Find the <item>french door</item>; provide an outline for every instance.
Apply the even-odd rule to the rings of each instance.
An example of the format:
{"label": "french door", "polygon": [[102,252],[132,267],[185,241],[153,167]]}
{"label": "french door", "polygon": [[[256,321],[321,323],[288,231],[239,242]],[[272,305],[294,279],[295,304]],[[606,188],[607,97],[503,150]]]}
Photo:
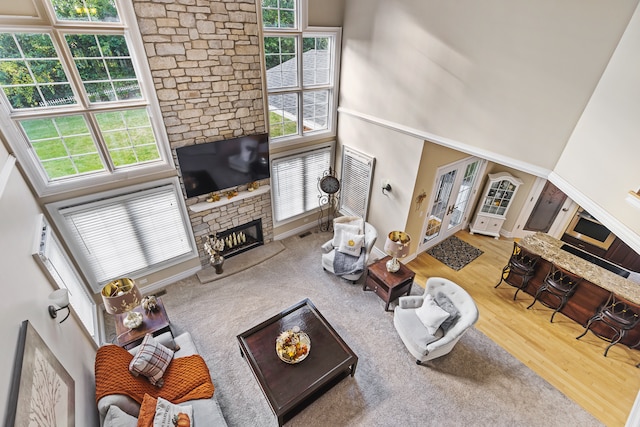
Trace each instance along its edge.
{"label": "french door", "polygon": [[461,229],[467,222],[472,207],[471,203],[479,182],[477,178],[484,169],[486,162],[475,157],[471,157],[440,168],[436,171],[436,178],[430,202],[430,208],[423,227],[419,250],[423,251],[450,236]]}

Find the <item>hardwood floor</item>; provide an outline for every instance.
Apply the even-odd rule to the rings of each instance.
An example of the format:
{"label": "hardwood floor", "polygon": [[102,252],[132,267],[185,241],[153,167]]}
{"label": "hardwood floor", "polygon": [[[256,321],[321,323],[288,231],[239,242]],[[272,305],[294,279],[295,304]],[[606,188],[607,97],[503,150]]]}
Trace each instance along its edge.
{"label": "hardwood floor", "polygon": [[640,352],[618,344],[610,350],[607,357],[602,356],[607,344],[590,333],[579,340],[574,339],[583,331],[583,327],[558,312],[553,323],[549,322],[552,310],[538,303],[527,311],[527,306],[533,301],[533,297],[523,292],[519,292],[517,301],[512,301],[516,289],[504,283],[494,288],[511,252],[513,241],[505,238],[498,240],[488,236],[470,235],[466,230],[455,234],[461,239],[484,251],[482,255],[459,271],[455,271],[425,253],[419,255],[407,265],[416,272],[416,282],[423,285],[428,277],[439,276],[455,281],[467,290],[475,300],[481,314],[475,327],[482,332],[607,426],[624,426],[640,387],[640,370],[634,366],[640,361]]}

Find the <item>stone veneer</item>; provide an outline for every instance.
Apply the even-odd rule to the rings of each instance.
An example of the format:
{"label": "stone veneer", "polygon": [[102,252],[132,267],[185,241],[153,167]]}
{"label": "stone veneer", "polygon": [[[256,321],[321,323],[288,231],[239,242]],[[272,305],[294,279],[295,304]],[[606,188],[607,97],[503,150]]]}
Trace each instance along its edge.
{"label": "stone veneer", "polygon": [[[261,58],[256,0],[133,0],[133,3],[172,151],[175,159],[175,149],[183,146],[265,132]],[[231,203],[216,209],[197,213],[188,210],[200,256],[201,264],[205,265],[208,259],[202,248],[203,237],[214,231],[220,231],[258,218],[262,219],[265,243],[273,239],[273,227],[270,193]],[[187,199],[187,206],[204,200],[207,196]]]}

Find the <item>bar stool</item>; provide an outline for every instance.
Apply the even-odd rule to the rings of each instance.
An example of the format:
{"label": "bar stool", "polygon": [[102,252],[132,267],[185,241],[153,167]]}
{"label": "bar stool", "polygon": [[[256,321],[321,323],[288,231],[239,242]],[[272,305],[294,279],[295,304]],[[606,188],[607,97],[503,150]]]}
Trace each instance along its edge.
{"label": "bar stool", "polygon": [[[535,294],[533,302],[526,308],[529,309],[539,300],[544,305],[555,310],[554,311],[549,322],[553,322],[555,314],[564,308],[569,298],[575,291],[582,278],[572,274],[552,263],[548,272],[545,278]],[[558,302],[555,306],[550,302],[538,299],[543,292],[555,298]]]}
{"label": "bar stool", "polygon": [[[627,332],[635,328],[640,322],[640,306],[639,306],[611,293],[605,304],[600,308],[596,314],[589,319],[583,333],[575,339],[579,339],[587,333],[595,322],[599,322],[612,330],[614,334],[611,338],[598,333],[592,329],[591,330],[596,336],[610,343],[606,348],[603,355],[606,357],[608,352],[611,347],[623,340]],[[640,342],[630,347],[634,348],[640,345]]]}
{"label": "bar stool", "polygon": [[[534,254],[521,247],[517,242],[514,242],[513,251],[506,266],[503,268],[500,280],[493,288],[497,288],[503,281],[508,284],[517,288],[513,298],[515,300],[519,291],[525,289],[529,281],[535,274],[537,264],[540,258],[540,256]],[[520,283],[515,282],[517,278],[520,278]]]}

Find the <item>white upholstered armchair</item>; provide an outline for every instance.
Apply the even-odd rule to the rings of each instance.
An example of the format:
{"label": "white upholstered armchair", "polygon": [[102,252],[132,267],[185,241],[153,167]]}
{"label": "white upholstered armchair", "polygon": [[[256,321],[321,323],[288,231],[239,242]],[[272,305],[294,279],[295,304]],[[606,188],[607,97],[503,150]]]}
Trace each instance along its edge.
{"label": "white upholstered armchair", "polygon": [[416,359],[417,364],[448,354],[467,330],[476,323],[479,313],[476,304],[469,294],[461,287],[450,280],[438,277],[432,277],[427,280],[423,296],[407,296],[399,298],[399,302],[394,312],[394,325],[400,337],[409,351]]}
{"label": "white upholstered armchair", "polygon": [[[377,239],[378,234],[376,228],[359,217],[350,217],[342,216],[334,219],[334,237],[322,245],[322,263],[323,269],[354,283],[361,277],[368,263],[369,257]],[[343,254],[336,254],[339,250],[343,240],[347,241],[351,239],[346,237],[351,233],[355,233],[357,228],[358,234],[362,236],[362,241],[361,256],[358,267],[347,268],[348,273],[344,274],[335,268],[341,268],[340,259],[336,260],[336,255],[339,259]]]}

